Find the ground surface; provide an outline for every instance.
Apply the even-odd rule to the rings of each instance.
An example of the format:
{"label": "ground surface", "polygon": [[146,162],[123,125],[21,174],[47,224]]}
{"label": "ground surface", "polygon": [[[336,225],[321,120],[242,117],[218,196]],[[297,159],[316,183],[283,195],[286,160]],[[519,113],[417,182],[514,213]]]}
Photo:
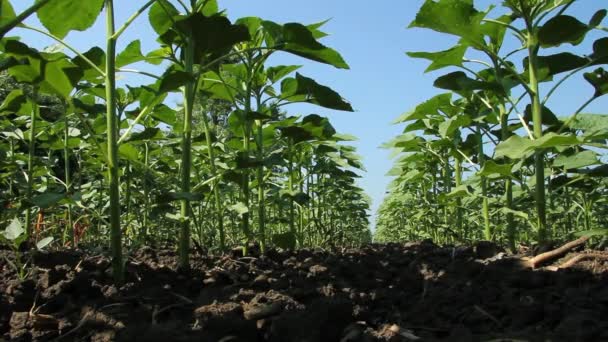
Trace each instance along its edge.
{"label": "ground surface", "polygon": [[240,257],[236,255],[217,257],[194,255],[192,272],[177,272],[175,252],[167,250],[142,249],[129,258],[127,283],[121,287],[112,286],[108,258],[81,252],[52,252],[36,255],[33,272],[25,281],[19,281],[2,257],[13,257],[6,249],[0,252],[0,341],[209,341],[344,342],[379,341],[608,341],[608,263],[596,260],[583,261],[568,269],[556,271],[523,269],[514,259],[501,255],[489,244],[468,248],[442,248],[426,242],[403,245],[376,245],[333,253],[320,250],[304,250],[293,253],[270,252],[267,256]]}

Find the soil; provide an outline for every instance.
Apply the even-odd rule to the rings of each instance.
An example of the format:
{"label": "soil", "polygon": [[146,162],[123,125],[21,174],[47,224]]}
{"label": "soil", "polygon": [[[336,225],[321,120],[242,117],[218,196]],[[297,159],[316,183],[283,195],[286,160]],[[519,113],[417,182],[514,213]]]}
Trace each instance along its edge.
{"label": "soil", "polygon": [[120,287],[113,286],[108,257],[91,252],[77,251],[38,252],[33,258],[33,266],[26,280],[21,280],[3,259],[15,257],[9,250],[0,250],[0,341],[248,341],[295,342],[450,341],[608,341],[608,262],[601,259],[586,259],[566,269],[546,267],[533,270],[522,265],[518,258],[507,255],[491,244],[481,243],[472,247],[439,247],[427,241],[407,244],[370,245],[362,248],[327,251],[319,249],[292,252],[270,251],[264,257],[255,253],[245,258],[235,251],[224,256],[192,255],[191,271],[181,271],[176,268],[176,253],[169,249],[142,248],[128,257],[126,282]]}

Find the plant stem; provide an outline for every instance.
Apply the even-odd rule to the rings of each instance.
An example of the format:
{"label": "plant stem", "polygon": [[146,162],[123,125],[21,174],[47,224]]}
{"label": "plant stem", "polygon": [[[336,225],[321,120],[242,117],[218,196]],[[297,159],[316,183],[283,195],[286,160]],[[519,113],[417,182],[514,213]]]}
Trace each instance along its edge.
{"label": "plant stem", "polygon": [[[26,198],[27,202],[31,202],[33,189],[33,175],[35,151],[37,117],[39,116],[38,96],[38,90],[35,85],[33,95],[33,103],[30,121],[30,138],[28,146],[28,157]],[[32,210],[28,207],[25,214],[25,228],[26,236],[30,237],[32,232],[31,229],[31,220]]]}
{"label": "plant stem", "polygon": [[39,0],[17,16],[7,23],[0,27],[0,38],[2,38],[11,30],[17,26],[22,23],[31,15],[50,2],[50,0]]}
{"label": "plant stem", "polygon": [[[184,119],[181,146],[182,151],[181,176],[181,191],[184,193],[190,193],[191,160],[192,124],[194,100],[195,100],[195,82],[189,81],[184,87],[183,91],[184,101]],[[179,239],[179,265],[181,269],[189,269],[189,254],[191,209],[189,200],[181,199],[181,219]],[[194,70],[194,61],[195,47],[192,38],[187,38],[184,49],[184,56],[185,72],[191,75]]]}
{"label": "plant stem", "polygon": [[[219,234],[220,242],[220,250],[224,252],[226,248],[225,239],[225,234],[223,218],[224,214],[224,207],[221,201],[221,195],[219,189],[220,179],[214,180],[213,189],[215,203],[215,207],[217,218],[217,222]],[[217,177],[217,167],[215,161],[215,153],[213,143],[212,145],[211,133],[206,113],[203,113],[202,117],[202,121],[205,134],[206,141],[208,149],[208,156],[210,160],[210,165],[212,177]]]}
{"label": "plant stem", "polygon": [[[529,78],[529,88],[532,90],[530,94],[532,105],[533,131],[535,139],[539,139],[543,136],[542,125],[542,108],[540,100],[538,74],[538,61],[537,57],[538,51],[538,45],[536,37],[531,35],[528,42]],[[537,213],[537,221],[538,239],[539,243],[543,243],[547,238],[548,233],[546,219],[545,181],[544,172],[544,150],[537,150],[534,155],[535,159],[535,174],[536,180],[535,193],[535,197]]]}
{"label": "plant stem", "polygon": [[113,37],[115,28],[114,19],[114,8],[113,0],[106,0],[105,10],[107,15],[106,20],[107,41],[105,82],[106,100],[108,159],[108,171],[110,206],[110,238],[112,258],[113,277],[116,283],[122,283],[124,275],[123,269],[122,242],[122,233],[120,223],[120,208],[118,147],[117,143],[118,137],[118,122],[116,110],[117,101],[116,90],[115,68],[116,52],[116,41]]}
{"label": "plant stem", "polygon": [[[65,180],[66,194],[70,195],[71,191],[70,158],[69,160],[70,154],[68,143],[69,139],[69,122],[67,114],[64,118],[64,170]],[[66,224],[63,241],[65,245],[65,231],[67,231],[67,234],[72,247],[75,247],[74,233],[72,225],[72,205],[68,203],[66,214]]]}

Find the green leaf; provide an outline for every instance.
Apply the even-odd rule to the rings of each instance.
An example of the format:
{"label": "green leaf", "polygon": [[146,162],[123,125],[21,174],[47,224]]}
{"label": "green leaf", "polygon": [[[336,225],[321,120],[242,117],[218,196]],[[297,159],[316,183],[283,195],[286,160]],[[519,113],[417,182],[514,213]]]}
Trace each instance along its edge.
{"label": "green leaf", "polygon": [[53,237],[46,237],[37,242],[36,247],[38,250],[42,250],[50,244],[54,239]]}
{"label": "green leaf", "polygon": [[21,89],[15,89],[8,94],[0,107],[0,114],[12,114],[27,115],[31,113],[33,109],[31,101],[29,101],[27,97]]}
{"label": "green leaf", "polygon": [[101,11],[104,5],[104,0],[89,0],[85,1],[65,0],[53,0],[38,10],[37,14],[40,21],[47,29],[51,33],[62,40],[71,30],[84,31],[91,27],[95,22]]}
{"label": "green leaf", "polygon": [[608,229],[594,229],[596,230],[591,230],[578,232],[574,234],[575,236],[580,237],[585,237],[604,236],[608,236]]}
{"label": "green leaf", "polygon": [[0,0],[0,27],[2,27],[7,24],[16,17],[16,14],[9,0]]}
{"label": "green leaf", "polygon": [[267,33],[267,44],[271,47],[275,47],[283,51],[305,58],[315,61],[331,65],[338,68],[349,69],[348,65],[337,51],[325,46],[317,41],[314,35],[314,31],[303,25],[298,23],[288,23],[282,26],[270,21],[263,21],[262,24]]}
{"label": "green leaf", "polygon": [[529,219],[529,215],[525,212],[511,209],[506,207],[501,207],[498,211],[506,215],[509,214],[511,214],[517,217],[519,217],[525,220],[527,220]]}
{"label": "green leaf", "polygon": [[470,116],[463,114],[464,115],[459,115],[450,118],[439,125],[438,130],[439,134],[443,137],[451,136],[455,132],[461,127],[465,127],[471,124],[472,120]]}
{"label": "green leaf", "polygon": [[62,59],[46,63],[46,67],[44,69],[44,79],[40,86],[41,91],[49,93],[53,93],[66,99],[69,99],[72,92],[83,75],[83,71],[68,60],[66,59]]}
{"label": "green leaf", "polygon": [[463,38],[465,42],[475,47],[485,46],[481,29],[481,22],[485,15],[483,12],[480,12],[475,9],[472,0],[426,0],[417,14],[415,19],[409,26],[410,28],[415,27],[431,29],[435,31],[455,35]]}
{"label": "green leaf", "polygon": [[296,78],[288,78],[283,81],[281,85],[281,98],[285,100],[306,102],[318,105],[326,108],[345,111],[354,111],[351,105],[336,92],[329,87],[321,85],[312,79],[305,77],[298,73],[296,73]]}
{"label": "green leaf", "polygon": [[158,203],[167,203],[175,201],[185,200],[193,202],[200,201],[204,199],[204,195],[197,193],[175,192],[167,192],[159,195],[157,199]]}
{"label": "green leaf", "polygon": [[235,212],[241,217],[245,214],[249,212],[249,209],[246,204],[242,202],[239,202],[235,204],[228,207],[231,210]]}
{"label": "green leaf", "polygon": [[9,225],[7,226],[3,232],[3,236],[8,240],[10,241],[14,241],[16,240],[25,233],[25,230],[22,225],[19,219],[15,218],[13,218],[13,219]]}
{"label": "green leaf", "polygon": [[553,167],[559,167],[567,169],[573,169],[585,167],[600,164],[599,159],[598,161],[597,153],[589,150],[576,153],[570,156],[564,155],[560,155],[555,159],[553,163]]}
{"label": "green leaf", "polygon": [[119,156],[124,159],[126,159],[132,161],[138,161],[139,159],[139,153],[136,147],[135,148],[132,144],[126,143],[124,143],[119,146]]}
{"label": "green leaf", "polygon": [[175,110],[171,109],[171,108],[163,104],[156,106],[154,110],[151,113],[152,118],[153,118],[159,121],[168,125],[173,126],[176,122],[176,114]]}
{"label": "green leaf", "polygon": [[[542,106],[542,117],[541,124],[549,126],[560,124],[561,121],[556,116],[550,109],[545,106]],[[524,116],[524,120],[528,123],[533,123],[532,112],[532,107],[529,103],[525,109]]]}
{"label": "green leaf", "polygon": [[[550,81],[554,76],[564,72],[571,71],[584,66],[589,63],[588,59],[568,52],[564,52],[546,56],[538,56],[537,60],[538,64],[538,79],[541,81]],[[526,76],[528,73],[528,56],[523,60]]]}
{"label": "green leaf", "polygon": [[192,75],[184,71],[171,70],[170,72],[164,74],[160,81],[159,90],[160,93],[168,92],[177,91],[183,86],[194,80]]}
{"label": "green leaf", "polygon": [[499,89],[499,87],[488,82],[485,82],[472,79],[467,76],[465,72],[460,71],[456,71],[440,77],[435,80],[434,86],[441,89],[451,90],[459,93],[485,89],[488,90],[494,90]]}
{"label": "green leaf", "polygon": [[179,15],[179,11],[167,0],[157,0],[151,7],[148,13],[149,22],[156,33],[160,36],[166,33],[173,25],[173,18]]}
{"label": "green leaf", "polygon": [[604,20],[608,13],[608,10],[604,9],[601,9],[596,12],[590,20],[589,25],[590,28],[593,28],[600,25],[603,20]]}
{"label": "green leaf", "polygon": [[31,200],[32,204],[43,209],[45,209],[53,206],[62,200],[65,199],[65,194],[59,193],[45,193],[40,195],[34,196]]}
{"label": "green leaf", "polygon": [[195,60],[200,60],[205,56],[209,54],[218,54],[222,55],[228,52],[235,44],[250,40],[249,30],[244,26],[240,25],[232,25],[229,19],[220,15],[216,15],[209,17],[205,16],[201,13],[196,13],[177,21],[175,27],[177,31],[182,33],[185,37],[192,37],[196,46],[196,52],[199,57]]}
{"label": "green leaf", "polygon": [[201,13],[205,15],[206,16],[210,16],[215,14],[219,12],[219,8],[217,0],[199,0],[199,3],[204,1],[204,5],[201,9]]}
{"label": "green leaf", "polygon": [[145,140],[151,140],[159,137],[160,129],[155,127],[146,127],[143,131],[139,132],[133,133],[128,140],[130,142],[140,141]]}
{"label": "green leaf", "polygon": [[266,74],[268,78],[273,84],[280,80],[284,77],[293,72],[301,68],[303,66],[299,65],[281,65],[279,66],[271,67],[266,70]]}
{"label": "green leaf", "polygon": [[588,114],[582,113],[577,115],[575,119],[570,122],[569,127],[573,129],[580,130],[587,132],[604,131],[608,131],[608,115],[604,114]]}
{"label": "green leaf", "polygon": [[140,40],[135,40],[128,45],[121,53],[117,55],[116,60],[116,68],[121,68],[128,65],[142,61],[146,60],[146,57],[142,55],[141,48],[141,44]]}
{"label": "green leaf", "polygon": [[589,27],[574,17],[567,15],[559,15],[550,19],[539,29],[538,33],[539,43],[543,48],[556,47],[565,43],[569,43],[576,46],[581,43],[589,30]]}
{"label": "green leaf", "polygon": [[451,103],[452,95],[451,93],[445,93],[443,94],[437,95],[430,99],[417,106],[414,110],[407,112],[403,114],[392,123],[396,124],[401,123],[413,120],[423,119],[430,115],[435,115],[439,113],[439,111],[448,108],[453,107]]}
{"label": "green leaf", "polygon": [[583,141],[582,139],[574,135],[561,135],[551,132],[538,139],[532,141],[529,139],[515,135],[500,143],[495,150],[495,156],[498,158],[505,156],[512,159],[516,159],[525,157],[529,154],[536,150],[558,147],[568,147],[580,145]]}
{"label": "green leaf", "polygon": [[[82,58],[79,56],[77,56],[72,59],[72,62],[83,70],[84,74],[83,78],[90,81],[96,82],[104,76],[101,74]],[[96,66],[103,71],[105,71],[106,65],[106,55],[104,50],[98,47],[94,47],[83,53],[86,58]]]}
{"label": "green leaf", "polygon": [[488,177],[499,175],[501,177],[511,177],[512,174],[513,164],[498,164],[492,160],[487,160],[484,164],[483,168],[476,175]]}
{"label": "green leaf", "polygon": [[464,45],[457,45],[447,50],[435,52],[408,52],[407,55],[413,58],[422,58],[430,60],[432,62],[429,67],[428,66],[424,73],[428,72],[451,66],[463,66],[463,59],[468,47]]}
{"label": "green leaf", "polygon": [[592,72],[584,73],[584,77],[595,89],[594,97],[598,97],[607,94],[608,94],[608,73],[602,68],[598,68]]}

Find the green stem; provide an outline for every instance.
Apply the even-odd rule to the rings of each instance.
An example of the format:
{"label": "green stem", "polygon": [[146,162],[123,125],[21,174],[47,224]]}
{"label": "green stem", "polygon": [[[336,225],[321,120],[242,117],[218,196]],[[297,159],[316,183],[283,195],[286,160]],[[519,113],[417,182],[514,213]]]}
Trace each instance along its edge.
{"label": "green stem", "polygon": [[[191,153],[192,131],[193,109],[195,97],[195,83],[191,81],[185,85],[183,92],[184,100],[184,118],[181,147],[182,148],[181,179],[181,191],[184,193],[190,193],[191,162],[192,158]],[[179,239],[179,265],[181,269],[189,269],[190,226],[191,212],[190,201],[184,198],[181,202],[181,221]],[[186,73],[193,74],[195,49],[194,43],[191,38],[187,38],[184,50],[184,61]]]}
{"label": "green stem", "polygon": [[132,15],[122,26],[122,27],[117,30],[112,37],[113,39],[117,40],[132,23],[135,20],[148,8],[155,2],[158,0],[150,0],[145,4]]}
{"label": "green stem", "polygon": [[[31,26],[23,25],[22,28],[31,30],[42,34],[54,40],[66,48],[74,53],[100,74],[100,76],[105,77],[105,72],[89,59],[83,54],[63,40],[45,31]],[[108,41],[112,38],[108,37]]]}
{"label": "green stem", "polygon": [[[513,214],[509,212],[506,216],[506,223],[507,225],[506,230],[508,243],[508,247],[513,251],[515,251],[516,241],[516,227],[514,218]],[[504,141],[508,139],[511,135],[509,130],[508,123],[508,115],[503,104],[501,104],[500,107],[501,135],[501,140]],[[513,209],[513,184],[511,178],[506,178],[505,181],[506,205],[508,209]]]}
{"label": "green stem", "polygon": [[[39,107],[37,101],[38,90],[35,85],[33,95],[33,106],[30,119],[30,134],[28,148],[28,160],[26,198],[28,202],[31,202],[33,189],[33,175],[34,165],[36,134],[37,118],[39,115]],[[25,226],[26,236],[30,237],[32,233],[31,228],[32,212],[31,208],[28,207],[25,214]]]}
{"label": "green stem", "polygon": [[[539,139],[543,136],[542,125],[542,108],[540,100],[538,74],[538,61],[537,57],[538,51],[538,44],[535,36],[530,36],[528,44],[529,76],[531,93],[530,94],[532,105],[533,131],[535,139]],[[536,179],[535,196],[537,215],[537,221],[538,239],[540,243],[544,242],[548,236],[546,217],[545,180],[544,171],[544,150],[537,150],[535,153],[535,175]]]}
{"label": "green stem", "polygon": [[114,21],[114,8],[113,0],[106,0],[105,10],[107,15],[106,20],[107,40],[105,81],[106,99],[108,167],[109,192],[110,200],[110,237],[112,260],[113,276],[116,283],[122,283],[124,275],[123,269],[122,240],[122,233],[120,223],[120,208],[118,146],[117,144],[118,136],[118,122],[116,110],[117,103],[115,71],[116,51],[116,41],[113,37],[115,28]]}
{"label": "green stem", "polygon": [[290,157],[288,163],[289,187],[290,194],[289,209],[289,230],[293,237],[296,238],[295,223],[295,211],[293,196],[290,196],[293,192],[294,183],[293,162],[291,158],[293,154],[293,142],[290,137],[288,140],[288,154]]}
{"label": "green stem", "polygon": [[[70,153],[68,144],[69,138],[69,122],[67,114],[64,118],[64,170],[65,180],[66,194],[70,195],[71,191],[71,186],[70,163],[69,159]],[[75,247],[74,233],[72,225],[72,208],[71,204],[68,204],[66,214],[66,224],[63,241],[65,245],[66,231],[68,236],[71,246]]]}
{"label": "green stem", "polygon": [[[223,223],[224,211],[224,207],[221,201],[221,195],[219,189],[220,179],[214,180],[213,189],[218,229],[219,233],[220,243],[220,250],[225,251],[226,247],[225,238],[224,221]],[[208,148],[208,156],[210,160],[210,165],[211,169],[212,177],[217,177],[217,167],[215,161],[215,153],[213,143],[212,145],[211,133],[208,120],[205,112],[202,116],[202,121],[205,134],[206,141]]]}
{"label": "green stem", "polygon": [[32,5],[24,11],[18,15],[10,21],[0,27],[0,39],[4,37],[8,32],[20,24],[21,24],[31,15],[50,2],[50,0],[40,0]]}
{"label": "green stem", "polygon": [[144,203],[144,212],[142,228],[142,241],[146,241],[148,233],[148,221],[150,205],[149,202],[149,182],[148,178],[149,176],[148,172],[149,162],[149,144],[147,141],[144,145],[144,166],[145,164],[143,181]]}
{"label": "green stem", "polygon": [[[484,221],[484,239],[490,242],[493,238],[492,229],[490,223],[489,207],[488,190],[487,177],[481,176],[482,200],[482,213]],[[483,169],[485,162],[485,156],[483,146],[483,136],[481,128],[478,124],[477,130],[478,150],[478,161],[481,169]]]}

